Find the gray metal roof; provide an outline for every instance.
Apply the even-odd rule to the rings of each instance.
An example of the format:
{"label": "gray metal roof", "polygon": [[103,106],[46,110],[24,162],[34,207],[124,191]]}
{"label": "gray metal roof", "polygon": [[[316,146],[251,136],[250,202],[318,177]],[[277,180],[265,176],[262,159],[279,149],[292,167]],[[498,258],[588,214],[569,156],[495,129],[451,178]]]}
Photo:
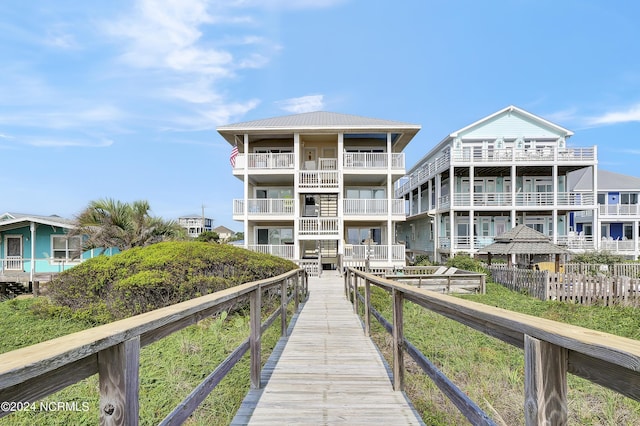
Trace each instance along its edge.
{"label": "gray metal roof", "polygon": [[8,218],[0,220],[0,228],[6,228],[20,224],[31,222],[39,223],[53,226],[57,226],[65,228],[74,228],[74,221],[55,215],[46,216],[8,212],[0,215],[1,218],[7,216]]}
{"label": "gray metal roof", "polygon": [[510,230],[494,238],[494,243],[486,246],[480,250],[480,253],[503,254],[562,254],[569,253],[569,251],[550,242],[549,237],[525,225],[518,225]]}
{"label": "gray metal roof", "polygon": [[[621,174],[601,169],[598,169],[597,175],[598,177],[597,191],[618,191],[631,190],[640,191],[640,178]],[[592,178],[591,167],[573,172],[568,175],[568,184],[570,189],[574,191],[592,191]]]}
{"label": "gray metal roof", "polygon": [[227,130],[257,130],[276,129],[280,130],[297,129],[320,129],[318,128],[330,129],[409,129],[419,130],[422,126],[397,121],[364,117],[360,116],[330,112],[318,111],[270,118],[225,125],[216,128],[220,132]]}

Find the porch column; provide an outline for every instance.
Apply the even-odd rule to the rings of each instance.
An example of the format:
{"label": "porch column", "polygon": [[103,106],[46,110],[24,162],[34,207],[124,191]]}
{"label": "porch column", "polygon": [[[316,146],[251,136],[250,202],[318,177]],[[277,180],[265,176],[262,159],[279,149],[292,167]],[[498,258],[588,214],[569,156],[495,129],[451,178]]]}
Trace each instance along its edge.
{"label": "porch column", "polygon": [[248,217],[249,207],[248,203],[249,195],[249,176],[248,178],[249,170],[249,135],[245,133],[243,136],[243,148],[245,157],[244,166],[244,195],[243,193],[244,213],[243,223],[244,231],[244,248],[248,250],[249,238],[249,224]]}
{"label": "porch column", "polygon": [[[393,258],[392,247],[395,233],[393,228],[392,217],[393,190],[392,173],[392,134],[387,131],[387,144],[386,149],[388,158],[387,159],[387,237],[387,264],[392,266]],[[420,210],[420,187],[418,187],[418,205]]]}
{"label": "porch column", "polygon": [[[34,282],[35,266],[35,261],[36,239],[36,226],[35,222],[30,222],[30,227],[31,249],[31,254],[30,277],[30,281],[33,285]],[[50,254],[53,256],[53,253]]]}
{"label": "porch column", "polygon": [[553,244],[557,244],[558,240],[559,229],[558,224],[558,175],[558,167],[555,163],[552,169],[553,198],[553,202],[552,219],[554,226],[554,230],[553,234],[552,239]]}
{"label": "porch column", "polygon": [[[300,171],[302,152],[300,144],[300,133],[294,133],[293,151],[294,153],[294,183],[293,188],[294,210],[293,224],[294,246],[294,260],[301,260],[301,253],[299,235],[299,223],[301,216],[301,204],[302,202],[299,187]],[[342,154],[338,154],[339,157],[342,157]],[[341,204],[337,206],[340,208]],[[338,152],[341,153],[340,149]],[[341,170],[340,167],[337,169]]]}
{"label": "porch column", "polygon": [[[343,177],[344,169],[344,133],[340,132],[338,135],[337,145],[338,161],[337,169],[339,174],[338,185],[339,185],[338,192],[338,246],[337,250],[339,259],[344,259],[345,230],[344,215],[344,181]],[[299,213],[297,210],[295,216],[296,224]],[[295,188],[298,188],[298,181],[294,180]],[[294,230],[297,236],[298,229],[294,226]],[[294,145],[297,145],[294,138]],[[297,156],[296,158],[296,164],[298,163]],[[295,199],[299,199],[298,194]],[[297,133],[296,135],[299,140],[299,136]],[[296,170],[296,177],[298,174]],[[297,249],[299,254],[299,250],[297,247]]]}

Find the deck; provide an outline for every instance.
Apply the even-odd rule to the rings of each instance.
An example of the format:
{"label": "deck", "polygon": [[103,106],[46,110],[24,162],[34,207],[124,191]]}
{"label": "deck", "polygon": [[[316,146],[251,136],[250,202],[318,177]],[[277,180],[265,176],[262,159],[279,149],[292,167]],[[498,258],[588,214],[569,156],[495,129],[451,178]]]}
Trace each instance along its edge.
{"label": "deck", "polygon": [[317,425],[340,424],[356,425],[371,424],[417,425],[423,424],[403,392],[393,390],[388,369],[374,344],[364,334],[362,326],[351,305],[344,295],[344,280],[333,271],[320,278],[309,278],[310,295],[301,312],[293,321],[289,337],[281,340],[262,372],[262,387],[249,392],[231,425],[262,425],[309,424]]}

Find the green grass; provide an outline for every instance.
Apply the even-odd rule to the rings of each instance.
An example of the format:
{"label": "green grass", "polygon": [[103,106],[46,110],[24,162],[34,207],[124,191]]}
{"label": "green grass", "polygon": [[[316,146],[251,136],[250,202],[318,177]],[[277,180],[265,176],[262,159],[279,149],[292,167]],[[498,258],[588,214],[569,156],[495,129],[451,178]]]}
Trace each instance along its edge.
{"label": "green grass", "polygon": [[[522,350],[410,303],[404,303],[405,337],[417,347],[460,388],[499,424],[503,422],[508,425],[524,424],[524,355]],[[486,295],[463,296],[464,298],[489,305],[603,331],[635,339],[640,339],[640,317],[638,309],[594,306],[587,307],[557,302],[544,302],[513,292],[489,282]],[[640,403],[570,374],[568,380],[569,424],[582,425],[640,425]],[[407,373],[405,377],[407,394],[427,425],[455,425],[469,423],[410,358],[405,358]],[[373,329],[374,338],[385,355],[387,362],[391,363],[390,350],[391,338],[377,324]],[[391,305],[388,293],[375,290],[372,300],[376,308],[382,311],[387,319],[391,319]]]}
{"label": "green grass", "polygon": [[[243,340],[249,336],[248,316],[241,313],[228,315],[223,313],[220,317],[207,319],[170,335],[163,339],[141,349],[140,362],[140,425],[156,425],[213,370]],[[34,315],[30,308],[34,299],[24,299],[0,303],[0,328],[6,332],[2,340],[2,353],[90,327],[86,323],[65,319],[44,319]],[[45,398],[43,402],[70,402],[87,403],[89,410],[76,412],[72,411],[44,412],[38,410],[13,414],[0,419],[0,425],[92,425],[98,422],[99,396],[98,377],[95,375]],[[239,407],[250,386],[248,353],[241,361],[213,391],[185,424],[192,425],[228,425]],[[280,322],[276,321],[262,337],[263,365],[278,340]]]}

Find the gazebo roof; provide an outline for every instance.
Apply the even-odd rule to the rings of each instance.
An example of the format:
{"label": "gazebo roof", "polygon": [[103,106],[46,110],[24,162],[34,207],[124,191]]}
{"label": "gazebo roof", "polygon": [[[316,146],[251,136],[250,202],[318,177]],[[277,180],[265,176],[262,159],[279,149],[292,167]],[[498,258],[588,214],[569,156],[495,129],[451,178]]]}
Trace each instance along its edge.
{"label": "gazebo roof", "polygon": [[494,238],[495,242],[481,249],[479,253],[500,254],[564,254],[569,253],[569,251],[550,242],[549,238],[543,234],[525,225],[518,225],[510,230]]}

